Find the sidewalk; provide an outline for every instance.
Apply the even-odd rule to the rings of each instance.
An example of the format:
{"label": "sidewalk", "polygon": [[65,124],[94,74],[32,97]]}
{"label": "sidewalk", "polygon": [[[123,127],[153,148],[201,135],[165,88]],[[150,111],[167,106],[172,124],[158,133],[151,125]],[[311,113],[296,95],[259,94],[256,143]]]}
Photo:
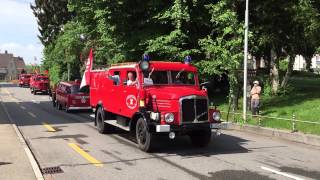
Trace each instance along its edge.
{"label": "sidewalk", "polygon": [[36,179],[35,175],[29,160],[25,151],[19,139],[4,110],[2,105],[0,103],[0,180],[17,180],[21,179],[28,180],[32,180]]}

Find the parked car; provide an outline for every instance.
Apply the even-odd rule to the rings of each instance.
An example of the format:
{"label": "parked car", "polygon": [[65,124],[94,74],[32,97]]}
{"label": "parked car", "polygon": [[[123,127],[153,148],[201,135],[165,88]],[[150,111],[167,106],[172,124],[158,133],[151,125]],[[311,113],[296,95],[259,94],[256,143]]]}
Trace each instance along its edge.
{"label": "parked car", "polygon": [[19,87],[29,87],[30,86],[30,82],[31,74],[20,74],[19,77]]}
{"label": "parked car", "polygon": [[89,97],[89,93],[85,92],[80,92],[80,81],[74,81],[72,82],[61,82],[57,84],[56,88],[55,93],[52,93],[53,105],[54,106],[59,110],[60,110],[64,109],[67,113],[68,112],[72,110],[91,110]]}
{"label": "parked car", "polygon": [[49,80],[48,76],[39,74],[34,74],[36,75],[31,76],[30,81],[30,85],[31,93],[35,95],[38,93],[36,92],[41,92],[43,93],[50,94],[50,89]]}

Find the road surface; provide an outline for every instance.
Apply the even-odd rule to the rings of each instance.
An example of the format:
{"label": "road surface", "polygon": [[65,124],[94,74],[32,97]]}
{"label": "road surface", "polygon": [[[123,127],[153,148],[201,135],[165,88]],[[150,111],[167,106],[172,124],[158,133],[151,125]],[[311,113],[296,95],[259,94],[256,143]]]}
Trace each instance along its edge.
{"label": "road surface", "polygon": [[320,149],[316,147],[235,131],[224,131],[222,135],[214,138],[208,147],[200,149],[193,147],[187,137],[179,137],[174,140],[170,140],[166,137],[159,137],[159,143],[154,153],[146,153],[139,150],[134,140],[127,132],[119,131],[110,135],[99,134],[93,124],[90,112],[68,113],[54,109],[51,104],[47,95],[31,95],[29,88],[20,88],[12,84],[2,83],[0,87],[0,99],[6,109],[19,128],[27,142],[41,169],[47,170],[56,168],[56,170],[44,174],[45,179],[55,179],[60,180],[81,179],[85,180],[90,179],[146,179],[150,180],[155,179],[159,180],[172,179],[211,179],[224,180],[237,179],[241,180],[262,179],[320,179]]}

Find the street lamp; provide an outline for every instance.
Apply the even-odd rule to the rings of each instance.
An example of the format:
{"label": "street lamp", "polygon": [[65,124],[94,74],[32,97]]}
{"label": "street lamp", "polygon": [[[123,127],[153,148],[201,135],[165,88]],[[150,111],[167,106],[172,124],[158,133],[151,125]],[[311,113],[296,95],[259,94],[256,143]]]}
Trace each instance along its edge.
{"label": "street lamp", "polygon": [[247,69],[248,51],[248,32],[249,24],[248,26],[249,16],[249,0],[246,0],[245,20],[245,28],[244,51],[244,76],[243,93],[243,117],[244,121],[246,121],[247,107]]}

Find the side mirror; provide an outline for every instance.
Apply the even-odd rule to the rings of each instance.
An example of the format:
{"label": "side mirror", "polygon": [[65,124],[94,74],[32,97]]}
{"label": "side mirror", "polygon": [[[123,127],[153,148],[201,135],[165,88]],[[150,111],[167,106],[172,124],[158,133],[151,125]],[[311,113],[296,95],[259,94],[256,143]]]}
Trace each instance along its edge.
{"label": "side mirror", "polygon": [[210,84],[210,82],[206,81],[208,82],[204,82],[200,84],[200,88],[203,90],[206,90],[207,92],[207,88]]}

